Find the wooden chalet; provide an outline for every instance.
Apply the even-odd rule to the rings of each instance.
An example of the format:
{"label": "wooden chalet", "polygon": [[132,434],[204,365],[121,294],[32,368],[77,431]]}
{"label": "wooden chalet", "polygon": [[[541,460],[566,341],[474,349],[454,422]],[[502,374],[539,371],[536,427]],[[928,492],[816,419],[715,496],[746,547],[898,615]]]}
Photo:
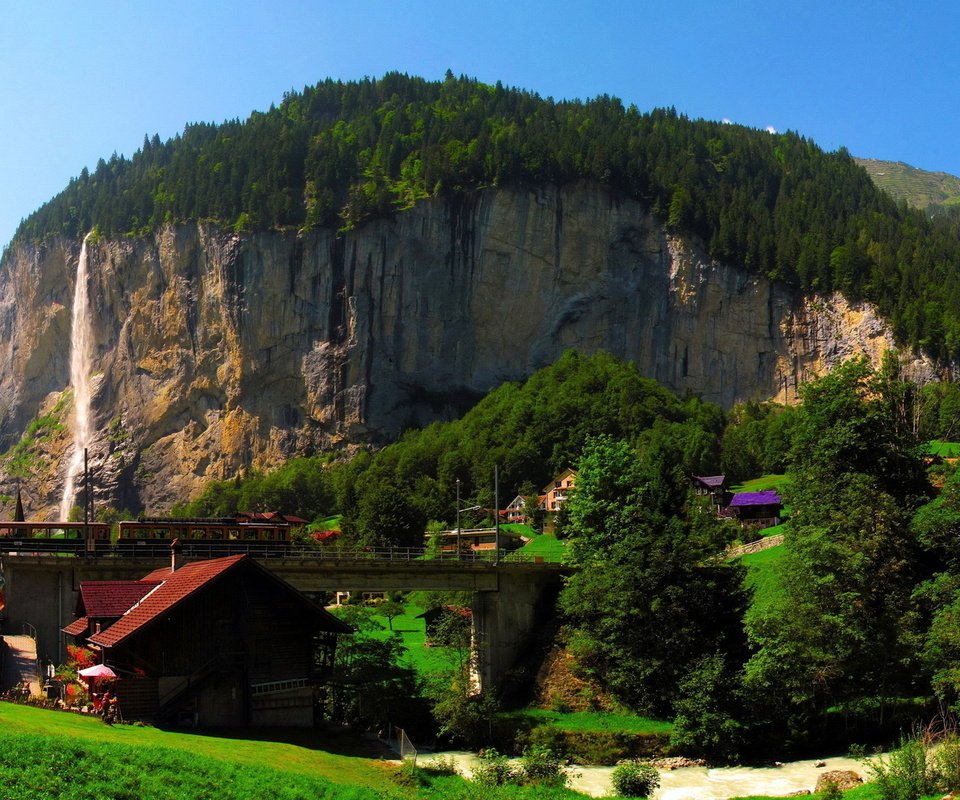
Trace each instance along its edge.
{"label": "wooden chalet", "polygon": [[138,581],[98,581],[81,583],[77,620],[63,631],[100,655],[99,661],[110,666],[118,675],[114,690],[125,718],[205,726],[311,726],[314,721],[315,694],[332,667],[336,636],[353,630],[248,556],[238,555],[157,570]]}
{"label": "wooden chalet", "polygon": [[699,496],[709,496],[718,513],[727,505],[731,496],[727,491],[725,475],[715,475],[713,476],[692,476],[691,481],[694,492]]}
{"label": "wooden chalet", "polygon": [[777,491],[770,490],[755,492],[743,492],[734,494],[726,510],[725,515],[736,519],[744,526],[763,528],[771,527],[781,523],[782,500]]}

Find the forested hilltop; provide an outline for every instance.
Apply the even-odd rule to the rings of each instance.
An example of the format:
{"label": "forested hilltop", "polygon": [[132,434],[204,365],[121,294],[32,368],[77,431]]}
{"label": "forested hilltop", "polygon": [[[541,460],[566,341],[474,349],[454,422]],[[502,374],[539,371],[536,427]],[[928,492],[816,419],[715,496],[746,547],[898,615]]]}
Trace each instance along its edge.
{"label": "forested hilltop", "polygon": [[468,192],[491,185],[598,181],[651,207],[672,229],[700,236],[711,255],[805,290],[841,291],[850,299],[870,299],[891,322],[899,340],[943,360],[960,356],[960,289],[955,266],[960,260],[960,237],[952,224],[900,206],[880,190],[846,152],[828,153],[796,133],[773,134],[733,125],[689,119],[668,108],[645,113],[605,95],[589,101],[554,101],[520,90],[447,75],[444,81],[431,82],[398,74],[346,83],[329,80],[286,96],[277,108],[221,124],[192,124],[168,143],[149,137],[131,159],[115,156],[79,176],[60,194],[23,222],[14,241],[39,241],[52,234],[79,236],[93,228],[108,236],[145,234],[167,223],[210,218],[241,231],[274,228],[355,227],[369,218],[397,213],[426,197]]}

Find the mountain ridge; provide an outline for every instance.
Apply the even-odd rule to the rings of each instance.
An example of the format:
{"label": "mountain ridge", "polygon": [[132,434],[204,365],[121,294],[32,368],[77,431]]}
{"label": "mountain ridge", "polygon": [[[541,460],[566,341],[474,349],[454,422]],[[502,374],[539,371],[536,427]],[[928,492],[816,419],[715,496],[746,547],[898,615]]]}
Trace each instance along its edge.
{"label": "mountain ridge", "polygon": [[[91,306],[95,309],[94,415],[99,433],[90,455],[100,483],[98,502],[157,513],[194,495],[206,481],[272,466],[293,455],[388,442],[405,429],[458,415],[470,401],[507,380],[520,380],[572,348],[585,353],[607,350],[679,394],[690,391],[728,407],[738,401],[772,397],[792,401],[801,382],[847,357],[866,351],[875,362],[895,344],[891,332],[867,304],[849,304],[838,295],[803,297],[791,288],[709,258],[695,239],[674,235],[642,205],[592,182],[574,186],[483,190],[467,202],[427,198],[391,220],[373,220],[345,234],[332,231],[239,234],[208,223],[172,226],[151,237],[89,240]],[[54,416],[63,430],[69,425],[68,357],[69,306],[80,242],[64,239],[16,247],[0,277],[0,331],[7,332],[5,360],[0,366],[0,436],[9,447],[38,420]],[[8,460],[0,488],[10,494],[26,479],[44,508],[55,502],[67,435],[52,428],[35,439],[35,462],[15,471]],[[913,359],[913,373],[928,380],[938,372],[930,360]]]}

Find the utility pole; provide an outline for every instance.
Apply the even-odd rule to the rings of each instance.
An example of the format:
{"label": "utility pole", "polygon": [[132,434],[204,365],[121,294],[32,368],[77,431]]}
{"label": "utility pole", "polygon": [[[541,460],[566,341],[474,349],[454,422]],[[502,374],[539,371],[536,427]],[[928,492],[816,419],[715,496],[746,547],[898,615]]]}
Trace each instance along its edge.
{"label": "utility pole", "polygon": [[495,464],[494,468],[495,496],[495,541],[494,564],[498,565],[499,561],[500,543],[500,519],[499,498],[498,465]]}
{"label": "utility pole", "polygon": [[460,559],[461,541],[461,524],[460,515],[461,511],[460,488],[461,481],[458,477],[456,480],[456,499],[457,519],[456,526],[457,530],[456,541],[456,556],[458,560]]}

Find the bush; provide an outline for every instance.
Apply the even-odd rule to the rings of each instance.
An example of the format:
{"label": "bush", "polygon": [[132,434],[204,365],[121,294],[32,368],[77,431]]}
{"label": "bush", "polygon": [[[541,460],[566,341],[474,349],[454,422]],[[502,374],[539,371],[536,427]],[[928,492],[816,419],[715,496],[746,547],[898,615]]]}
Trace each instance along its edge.
{"label": "bush", "polygon": [[657,769],[648,764],[636,762],[627,762],[619,765],[613,770],[611,777],[614,790],[619,797],[648,797],[659,787],[660,777]]}
{"label": "bush", "polygon": [[556,787],[565,787],[568,781],[563,761],[554,751],[546,747],[534,746],[525,750],[521,759],[521,767],[525,782],[533,784]]}
{"label": "bush", "polygon": [[843,792],[837,783],[830,781],[828,781],[824,790],[820,794],[820,800],[842,800]]}
{"label": "bush", "polygon": [[517,737],[518,750],[523,750],[537,748],[548,749],[557,754],[565,757],[569,755],[566,748],[566,737],[563,731],[552,725],[542,724],[536,726],[529,731]]}
{"label": "bush", "polygon": [[916,737],[903,742],[900,747],[885,758],[879,758],[867,761],[867,766],[872,775],[880,800],[917,800],[927,795],[935,793],[939,783],[934,761],[931,757],[929,743],[925,738]]}
{"label": "bush", "polygon": [[483,785],[490,786],[497,786],[517,782],[519,777],[517,771],[509,762],[508,758],[493,748],[489,748],[479,751],[479,758],[480,762],[473,770],[473,780]]}
{"label": "bush", "polygon": [[955,791],[960,789],[960,739],[955,735],[948,735],[940,744],[935,753],[935,762],[942,784],[941,788],[945,791]]}
{"label": "bush", "polygon": [[423,764],[422,769],[425,773],[435,776],[446,775],[450,776],[458,774],[458,770],[453,757],[449,756],[438,755]]}

